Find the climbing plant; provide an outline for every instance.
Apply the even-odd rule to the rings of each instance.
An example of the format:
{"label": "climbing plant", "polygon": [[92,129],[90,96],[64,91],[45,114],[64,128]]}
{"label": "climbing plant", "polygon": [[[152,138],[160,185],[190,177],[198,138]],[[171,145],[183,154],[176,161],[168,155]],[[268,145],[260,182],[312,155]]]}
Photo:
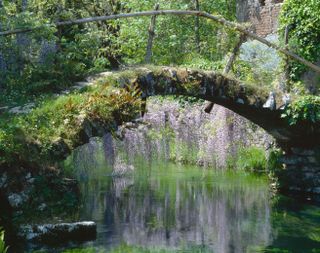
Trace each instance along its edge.
{"label": "climbing plant", "polygon": [[309,96],[304,96],[300,97],[296,100],[287,106],[284,113],[283,112],[282,117],[287,119],[290,125],[294,125],[302,121],[308,121],[314,123],[320,122],[320,98],[319,96],[315,96],[307,95]]}
{"label": "climbing plant", "polygon": [[[317,62],[320,58],[320,46],[319,42],[320,38],[320,15],[319,0],[285,0],[282,8],[282,12],[280,18],[281,27],[284,34],[285,27],[288,26],[289,28],[289,45],[290,49],[294,51],[306,59],[313,62]],[[296,62],[290,62],[290,77],[294,80],[298,80],[301,76],[307,69],[305,66]]]}

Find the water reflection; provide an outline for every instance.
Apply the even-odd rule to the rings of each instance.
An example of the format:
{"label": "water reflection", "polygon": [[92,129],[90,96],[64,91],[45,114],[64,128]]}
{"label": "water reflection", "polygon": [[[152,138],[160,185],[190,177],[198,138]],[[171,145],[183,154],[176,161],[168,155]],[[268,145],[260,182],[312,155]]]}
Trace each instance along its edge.
{"label": "water reflection", "polygon": [[[253,188],[245,187],[238,182],[234,185],[225,185],[222,178],[206,174],[202,175],[194,175],[190,177],[177,177],[170,179],[165,173],[173,173],[174,166],[167,166],[163,174],[152,171],[148,180],[144,180],[143,176],[135,177],[134,182],[128,190],[124,188],[119,198],[116,198],[112,213],[117,214],[111,223],[119,228],[119,239],[131,245],[160,246],[172,248],[177,248],[184,244],[209,246],[214,252],[245,252],[249,245],[267,245],[270,240],[270,212],[268,204],[268,197],[265,189],[256,189],[255,193],[251,194]],[[190,173],[191,168],[183,168],[181,173]],[[117,179],[112,186],[117,187]]]}
{"label": "water reflection", "polygon": [[[235,174],[216,172],[196,167],[178,165],[160,160],[151,160],[144,157],[130,155],[130,163],[128,163],[128,151],[124,150],[110,136],[106,136],[103,142],[93,139],[90,143],[75,152],[71,158],[80,179],[83,196],[82,218],[96,220],[100,226],[96,245],[102,245],[107,248],[116,246],[122,243],[147,247],[159,247],[169,249],[187,248],[196,245],[201,245],[213,252],[219,253],[238,252],[249,252],[252,247],[270,245],[272,240],[270,215],[271,211],[267,184],[264,180],[240,173]],[[114,174],[114,170],[122,172]]]}

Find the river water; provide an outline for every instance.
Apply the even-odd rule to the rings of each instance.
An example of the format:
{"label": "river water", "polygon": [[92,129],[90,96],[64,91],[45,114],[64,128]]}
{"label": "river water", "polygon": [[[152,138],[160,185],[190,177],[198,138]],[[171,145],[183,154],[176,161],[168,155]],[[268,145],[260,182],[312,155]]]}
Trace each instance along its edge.
{"label": "river water", "polygon": [[105,252],[204,252],[227,253],[258,252],[295,252],[299,253],[320,252],[320,208],[293,199],[271,195],[266,178],[241,171],[234,172],[174,163],[166,159],[164,155],[152,154],[153,147],[147,148],[142,155],[127,147],[128,143],[117,140],[108,135],[101,139],[92,139],[89,144],[78,149],[66,162],[66,168],[76,174],[80,182],[82,197],[82,205],[79,217],[83,220],[95,220],[98,225],[98,233],[95,241],[75,246],[84,249],[99,249]]}
{"label": "river water", "polygon": [[114,135],[108,134],[101,138],[92,138],[88,144],[76,149],[64,164],[66,173],[79,180],[81,193],[81,204],[75,220],[94,220],[97,224],[97,237],[96,241],[51,247],[38,246],[38,249],[44,248],[46,252],[60,252],[69,249],[68,253],[105,253],[180,253],[184,252],[197,253],[254,253],[258,252],[299,253],[320,253],[320,207],[315,204],[270,193],[268,178],[233,169],[225,170],[228,159],[233,158],[240,148],[256,145],[269,148],[273,140],[261,129],[227,111],[216,107],[211,115],[203,113],[203,103],[197,104],[183,103],[172,100],[156,100],[148,104],[148,112],[142,121],[128,124]]}

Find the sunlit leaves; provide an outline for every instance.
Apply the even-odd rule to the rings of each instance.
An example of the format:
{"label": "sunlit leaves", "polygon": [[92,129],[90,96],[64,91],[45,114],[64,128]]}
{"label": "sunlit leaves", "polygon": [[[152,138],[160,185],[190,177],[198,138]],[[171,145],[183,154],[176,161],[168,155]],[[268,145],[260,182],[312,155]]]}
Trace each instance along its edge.
{"label": "sunlit leaves", "polygon": [[[320,55],[320,46],[319,42],[320,38],[320,4],[318,0],[288,0],[284,2],[282,9],[281,19],[280,17],[282,31],[288,25],[290,29],[289,36],[289,45],[291,50],[295,51],[302,56],[308,60],[314,62],[318,62]],[[295,62],[291,62],[290,65],[291,71],[291,75],[292,79],[297,80],[301,75],[301,74],[307,70],[305,66]]]}
{"label": "sunlit leaves", "polygon": [[294,125],[298,123],[299,122],[308,121],[314,123],[319,123],[320,121],[320,97],[318,96],[303,96],[290,104],[289,104],[285,111],[282,115],[282,117],[287,119],[290,125]]}

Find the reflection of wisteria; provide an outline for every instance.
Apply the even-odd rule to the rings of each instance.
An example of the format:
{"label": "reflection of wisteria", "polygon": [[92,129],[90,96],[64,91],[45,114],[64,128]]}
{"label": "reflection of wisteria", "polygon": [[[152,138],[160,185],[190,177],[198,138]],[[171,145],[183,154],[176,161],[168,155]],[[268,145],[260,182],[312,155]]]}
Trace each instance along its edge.
{"label": "reflection of wisteria", "polygon": [[101,151],[100,144],[100,142],[97,142],[96,139],[91,139],[89,143],[79,148],[73,153],[72,158],[74,167],[77,169],[77,172],[81,179],[82,178],[87,178],[88,176],[88,167],[92,170],[98,167],[98,161],[97,156],[99,155],[99,151]]}
{"label": "reflection of wisteria", "polygon": [[[270,208],[268,187],[261,182],[254,184],[236,179],[231,182],[226,179],[194,167],[190,177],[186,176],[190,171],[190,169],[179,170],[174,164],[164,162],[160,164],[153,162],[149,163],[143,160],[134,161],[137,167],[132,173],[120,176],[112,177],[108,174],[108,165],[103,166],[104,159],[98,155],[94,155],[98,162],[85,161],[84,166],[88,166],[87,180],[82,180],[81,187],[84,205],[81,215],[83,219],[93,219],[98,222],[98,238],[95,244],[106,247],[115,246],[122,243],[147,247],[161,247],[175,249],[184,246],[201,245],[217,253],[247,252],[250,246],[264,246],[269,245],[271,241]],[[92,147],[95,147],[95,152],[99,153],[103,148],[97,141],[97,145],[80,149],[78,158],[92,156]],[[115,167],[126,163],[117,156],[114,161]],[[115,145],[119,153],[121,148]],[[94,165],[101,164],[97,167],[89,167]]]}
{"label": "reflection of wisteria", "polygon": [[[182,245],[188,246],[193,245],[201,245],[217,253],[247,252],[249,247],[257,245],[262,246],[267,246],[271,242],[270,208],[268,189],[264,184],[253,186],[249,184],[236,182],[232,183],[216,178],[209,182],[206,176],[194,175],[189,179],[170,177],[176,168],[169,168],[176,165],[163,163],[164,175],[154,170],[149,166],[158,166],[151,163],[144,163],[141,159],[133,162],[137,167],[132,173],[113,177],[109,175],[107,167],[99,166],[100,173],[93,167],[88,167],[88,180],[82,180],[81,189],[84,204],[81,215],[82,219],[92,219],[98,222],[98,239],[94,244],[106,247],[114,246],[123,243],[148,247],[178,248]],[[117,156],[114,161],[115,168],[126,163]],[[88,148],[81,151],[90,152]],[[188,173],[187,169],[182,173]],[[83,158],[88,156],[82,154]]]}
{"label": "reflection of wisteria", "polygon": [[[186,182],[173,182],[176,186],[175,196],[165,193],[164,199],[158,200],[154,193],[165,191],[154,184],[141,195],[131,190],[128,195],[122,194],[120,199],[116,198],[112,213],[116,214],[112,226],[117,228],[117,238],[131,245],[158,246],[176,248],[184,244],[205,245],[217,253],[238,252],[247,252],[249,246],[255,245],[266,246],[271,241],[270,213],[269,209],[268,196],[265,190],[257,191],[253,194],[252,189],[221,189],[217,187],[210,190],[203,185],[185,185]],[[112,224],[105,223],[106,228]],[[104,237],[99,239],[103,241]]]}
{"label": "reflection of wisteria", "polygon": [[[92,199],[92,201],[88,202],[85,196],[87,196],[93,193],[99,193],[100,189],[104,187],[103,182],[98,178],[101,176],[105,176],[107,173],[108,167],[104,158],[103,146],[100,140],[96,139],[91,139],[89,143],[76,149],[66,162],[67,164],[71,164],[72,168],[77,172],[77,176],[81,183],[80,188],[83,197],[82,202],[84,206],[84,210],[89,213],[94,217],[99,217],[102,210],[100,210],[100,203],[103,198],[102,194],[99,199],[99,194],[95,195],[96,197]],[[109,172],[111,169],[109,166]]]}
{"label": "reflection of wisteria", "polygon": [[113,138],[111,134],[109,133],[105,135],[104,135],[102,139],[103,143],[103,148],[105,155],[105,159],[107,163],[110,167],[113,167],[114,163],[115,152],[114,149]]}

